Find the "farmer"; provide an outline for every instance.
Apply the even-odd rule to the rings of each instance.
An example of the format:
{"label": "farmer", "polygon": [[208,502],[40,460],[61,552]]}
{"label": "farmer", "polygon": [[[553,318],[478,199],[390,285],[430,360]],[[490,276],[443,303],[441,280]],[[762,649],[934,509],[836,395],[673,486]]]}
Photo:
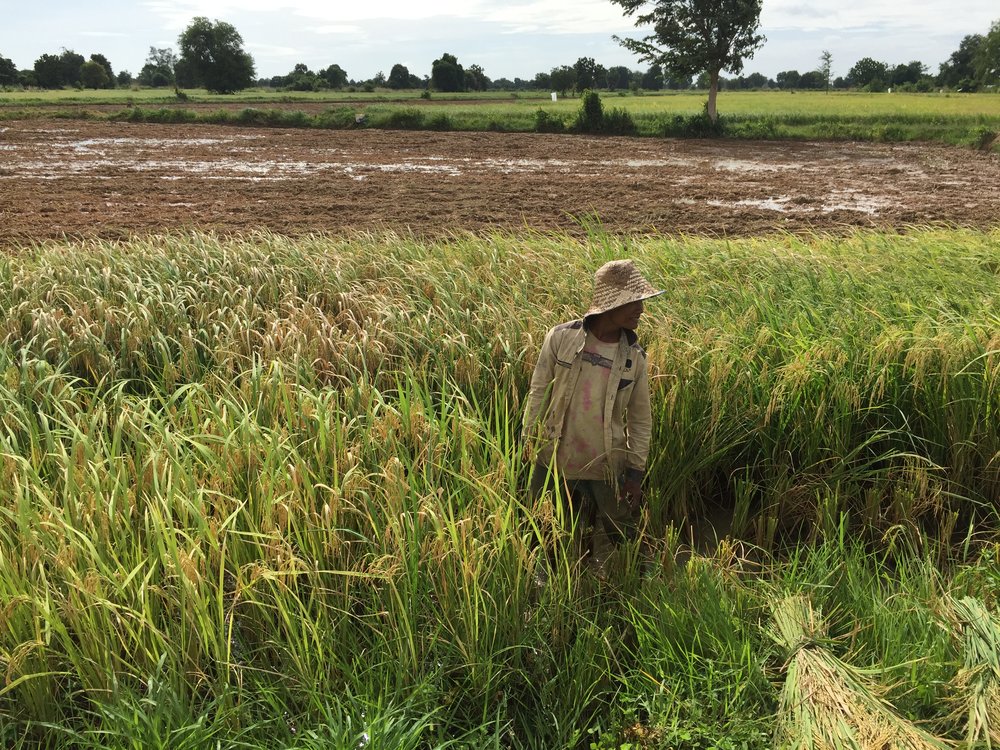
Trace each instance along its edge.
{"label": "farmer", "polygon": [[523,424],[527,454],[536,462],[531,475],[531,494],[536,498],[556,481],[563,483],[563,495],[576,517],[581,556],[602,575],[609,554],[622,541],[634,538],[651,432],[651,415],[646,356],[634,333],[644,309],[643,301],[663,293],[646,281],[631,260],[614,260],[603,265],[595,274],[593,301],[583,318],[556,326],[546,334],[532,377]]}

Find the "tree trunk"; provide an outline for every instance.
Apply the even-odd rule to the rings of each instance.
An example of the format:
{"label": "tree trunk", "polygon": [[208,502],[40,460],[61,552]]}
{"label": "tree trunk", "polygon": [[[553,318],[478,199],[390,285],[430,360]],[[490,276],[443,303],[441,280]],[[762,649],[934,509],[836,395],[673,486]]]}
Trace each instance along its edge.
{"label": "tree trunk", "polygon": [[710,72],[710,83],[708,96],[708,100],[706,104],[706,111],[711,123],[715,124],[718,116],[717,113],[716,102],[718,90],[720,70],[715,70]]}

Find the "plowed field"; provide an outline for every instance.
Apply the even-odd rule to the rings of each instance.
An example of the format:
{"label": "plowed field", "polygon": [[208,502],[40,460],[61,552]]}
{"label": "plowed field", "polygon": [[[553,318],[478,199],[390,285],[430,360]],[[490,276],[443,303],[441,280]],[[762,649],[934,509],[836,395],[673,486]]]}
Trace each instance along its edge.
{"label": "plowed field", "polygon": [[284,233],[390,228],[431,236],[461,230],[573,228],[580,216],[596,215],[608,229],[729,235],[759,234],[775,230],[839,230],[853,226],[895,227],[940,223],[983,227],[1000,224],[1000,157],[939,145],[661,140],[527,134],[245,129],[210,125],[160,125],[30,119],[0,125],[0,246],[15,246],[31,240],[66,236],[115,238],[140,233],[196,228],[229,233],[264,228]]}

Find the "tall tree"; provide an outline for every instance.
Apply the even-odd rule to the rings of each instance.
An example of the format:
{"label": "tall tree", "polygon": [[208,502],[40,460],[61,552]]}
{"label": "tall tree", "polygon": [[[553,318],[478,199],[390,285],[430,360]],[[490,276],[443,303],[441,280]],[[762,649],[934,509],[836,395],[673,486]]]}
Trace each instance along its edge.
{"label": "tall tree", "polygon": [[613,90],[618,89],[628,89],[630,84],[630,78],[631,74],[628,68],[624,66],[612,66],[607,73],[607,84],[608,88]]}
{"label": "tall tree", "polygon": [[400,63],[396,63],[391,69],[387,81],[388,86],[393,89],[404,89],[409,87],[410,79],[410,73],[407,67]]}
{"label": "tall tree", "polygon": [[106,88],[109,84],[110,80],[104,67],[99,63],[93,60],[89,60],[81,65],[80,72],[80,77],[82,85],[87,88],[95,89]]}
{"label": "tall tree", "polygon": [[41,88],[50,89],[55,89],[60,88],[64,85],[63,68],[60,58],[56,55],[45,53],[35,60],[33,68],[37,85]]}
{"label": "tall tree", "polygon": [[113,87],[115,80],[115,75],[108,59],[102,54],[96,53],[90,55],[90,60],[100,64],[105,70],[109,82],[108,85]]}
{"label": "tall tree", "polygon": [[948,60],[940,65],[939,82],[943,86],[957,87],[966,82],[972,82],[976,76],[975,60],[979,57],[979,51],[985,40],[981,34],[966,35],[961,41],[957,50],[951,54]]}
{"label": "tall tree", "polygon": [[898,86],[906,84],[916,84],[926,73],[927,67],[919,61],[912,61],[908,63],[896,65],[890,72],[889,77],[889,82],[894,86]]}
{"label": "tall tree", "polygon": [[887,63],[877,61],[870,57],[865,57],[855,63],[848,73],[848,78],[854,86],[861,87],[885,84],[889,79],[889,73]]}
{"label": "tall tree", "polygon": [[444,52],[440,58],[432,62],[431,80],[433,88],[438,91],[447,92],[455,92],[463,90],[465,79],[464,69],[459,65],[456,56]]}
{"label": "tall tree", "polygon": [[642,60],[660,64],[672,74],[688,76],[704,72],[708,74],[709,90],[706,112],[713,123],[718,119],[716,103],[720,72],[725,69],[737,75],[742,71],[744,59],[752,56],[766,38],[757,33],[763,0],[610,0],[624,9],[625,15],[636,17],[636,26],[653,26],[653,33],[639,39],[623,39],[615,37],[623,46],[639,55]]}
{"label": "tall tree", "polygon": [[196,17],[179,36],[180,61],[189,67],[194,79],[211,92],[228,94],[247,88],[253,84],[255,69],[253,58],[243,48],[243,39],[235,27],[224,21],[211,22],[207,17]]}
{"label": "tall tree", "polygon": [[324,69],[319,71],[318,75],[325,80],[329,88],[338,89],[347,84],[348,76],[346,72],[338,64],[332,64]]}
{"label": "tall tree", "polygon": [[80,70],[86,59],[81,54],[77,53],[73,50],[64,48],[60,56],[60,62],[62,69],[62,74],[63,84],[67,85],[74,86],[80,83],[81,77]]}
{"label": "tall tree", "polygon": [[824,88],[828,94],[829,92],[831,82],[832,66],[832,53],[828,50],[823,50],[820,56],[820,66],[818,71],[822,75]]}
{"label": "tall tree", "polygon": [[812,90],[819,90],[824,88],[826,84],[826,78],[822,71],[808,71],[802,74],[798,84],[801,89]]}
{"label": "tall tree", "polygon": [[777,85],[782,89],[793,89],[798,88],[800,84],[801,74],[796,70],[780,71],[775,78]]}
{"label": "tall tree", "polygon": [[653,64],[643,75],[641,79],[641,88],[649,90],[661,90],[664,85],[664,76],[662,66],[658,64]]}
{"label": "tall tree", "polygon": [[575,87],[578,93],[588,89],[592,89],[597,87],[600,75],[603,69],[592,57],[580,57],[573,66],[575,73]]}
{"label": "tall tree", "polygon": [[18,74],[18,69],[13,61],[0,55],[0,85],[12,85],[17,82]]}
{"label": "tall tree", "polygon": [[550,77],[550,81],[552,89],[564,94],[575,86],[576,82],[576,72],[574,68],[569,66],[560,66],[551,70]]}
{"label": "tall tree", "polygon": [[989,32],[984,39],[974,60],[976,76],[979,83],[983,85],[995,85],[1000,84],[1000,19],[993,23]]}
{"label": "tall tree", "polygon": [[465,89],[472,91],[484,91],[488,89],[491,82],[481,66],[477,64],[473,64],[469,68],[465,70]]}
{"label": "tall tree", "polygon": [[173,84],[175,79],[175,69],[177,62],[177,56],[171,48],[156,48],[151,46],[145,62],[138,76],[138,81],[142,86],[161,87]]}

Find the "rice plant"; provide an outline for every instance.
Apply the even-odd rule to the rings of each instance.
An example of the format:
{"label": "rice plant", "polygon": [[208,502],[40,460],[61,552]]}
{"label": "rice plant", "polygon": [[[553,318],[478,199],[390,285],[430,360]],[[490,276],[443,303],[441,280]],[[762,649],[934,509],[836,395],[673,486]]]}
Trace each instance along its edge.
{"label": "rice plant", "polygon": [[[931,616],[941,589],[993,597],[998,591],[995,499],[1000,491],[1000,403],[996,233],[916,230],[904,235],[782,236],[734,241],[611,237],[594,228],[585,235],[455,235],[436,243],[394,234],[223,238],[200,234],[26,246],[0,258],[0,263],[0,507],[0,744],[13,747],[182,746],[354,746],[366,736],[399,747],[566,747],[705,742],[728,733],[750,747],[769,747],[776,697],[764,670],[775,649],[759,634],[776,580],[828,593],[824,611],[855,611],[860,624],[853,645],[870,668],[894,652],[934,654],[934,686],[908,675],[906,695],[891,697],[912,718],[946,720],[935,707],[949,675]],[[592,271],[610,257],[631,256],[668,293],[649,306],[641,331],[652,369],[656,425],[647,484],[646,561],[630,557],[613,583],[596,582],[575,564],[557,497],[528,501],[519,432],[522,399],[544,332],[585,309]],[[730,513],[739,542],[682,562],[701,515]],[[562,556],[548,587],[536,588],[532,573],[548,544]]]}

